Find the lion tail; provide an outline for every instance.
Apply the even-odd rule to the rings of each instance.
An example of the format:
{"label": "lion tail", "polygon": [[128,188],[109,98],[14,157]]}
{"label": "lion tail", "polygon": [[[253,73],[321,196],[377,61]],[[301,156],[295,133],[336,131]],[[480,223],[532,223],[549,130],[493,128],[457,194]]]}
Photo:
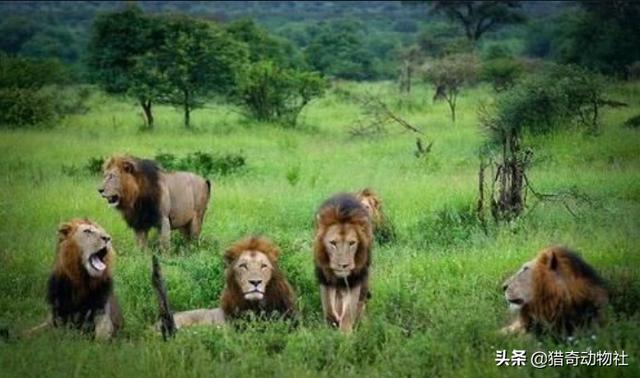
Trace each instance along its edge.
{"label": "lion tail", "polygon": [[165,341],[176,333],[176,327],[172,312],[171,312],[167,295],[166,288],[162,275],[158,257],[154,254],[152,257],[152,284],[158,300],[159,312],[159,320],[160,318],[162,336]]}

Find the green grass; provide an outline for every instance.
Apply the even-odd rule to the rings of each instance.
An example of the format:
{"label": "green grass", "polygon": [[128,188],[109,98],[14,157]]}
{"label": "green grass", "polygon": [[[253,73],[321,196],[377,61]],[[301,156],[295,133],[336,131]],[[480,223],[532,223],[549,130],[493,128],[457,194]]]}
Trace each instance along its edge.
{"label": "green grass", "polygon": [[[111,232],[117,253],[116,288],[127,322],[120,338],[110,343],[98,343],[69,331],[53,330],[31,339],[0,340],[0,376],[150,376],[410,376],[640,376],[640,234],[640,133],[621,124],[640,109],[639,85],[617,85],[610,95],[631,105],[605,112],[602,132],[597,137],[567,132],[527,140],[535,152],[530,177],[539,192],[555,192],[575,186],[593,200],[591,204],[574,203],[575,218],[557,203],[539,203],[519,221],[483,232],[468,215],[475,203],[477,187],[477,150],[484,139],[476,120],[476,105],[492,94],[484,86],[465,93],[460,100],[457,124],[451,124],[446,103],[431,104],[432,93],[419,87],[410,100],[412,110],[398,112],[425,132],[427,140],[435,142],[427,159],[414,158],[415,137],[392,125],[386,135],[373,138],[351,138],[347,131],[359,117],[358,107],[334,92],[309,106],[302,116],[302,128],[293,130],[246,121],[232,108],[215,104],[193,113],[194,131],[184,131],[179,112],[169,107],[156,108],[156,131],[139,132],[140,116],[134,105],[96,93],[90,100],[91,112],[65,118],[53,129],[0,132],[0,325],[15,335],[41,321],[48,311],[43,297],[54,254],[56,225],[70,217],[89,216]],[[186,246],[176,235],[173,248],[161,256],[174,310],[216,306],[222,286],[222,252],[227,245],[248,233],[264,233],[282,248],[281,266],[297,291],[302,324],[292,332],[282,323],[253,324],[242,330],[198,328],[182,331],[168,344],[148,328],[156,319],[156,304],[150,285],[151,252],[140,251],[120,215],[108,207],[95,191],[101,179],[81,170],[90,158],[125,152],[145,157],[165,152],[181,156],[197,151],[244,154],[248,166],[234,175],[214,178],[214,193],[199,245]],[[399,236],[395,242],[375,249],[371,284],[373,293],[364,321],[348,338],[324,325],[312,265],[313,213],[321,201],[334,192],[355,190],[367,186],[377,189]],[[574,246],[610,283],[612,294],[608,325],[593,338],[580,338],[571,345],[525,337],[506,337],[495,332],[510,320],[500,289],[501,282],[540,249],[553,242]],[[496,349],[625,351],[630,356],[627,368],[533,368],[495,367]],[[339,84],[344,91],[379,93],[396,106],[391,84]]]}

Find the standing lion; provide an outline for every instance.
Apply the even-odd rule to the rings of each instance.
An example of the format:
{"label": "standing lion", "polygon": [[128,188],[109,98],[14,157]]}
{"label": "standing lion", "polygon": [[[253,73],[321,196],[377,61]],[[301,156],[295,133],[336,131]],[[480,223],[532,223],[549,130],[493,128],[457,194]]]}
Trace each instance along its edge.
{"label": "standing lion", "polygon": [[506,300],[519,317],[502,331],[506,333],[519,333],[532,332],[536,334],[547,332],[557,335],[571,335],[576,328],[586,326],[594,322],[601,322],[604,309],[608,302],[608,295],[603,282],[595,271],[578,255],[566,248],[554,246],[541,251],[535,259],[526,263],[511,277],[503,285]]}
{"label": "standing lion", "polygon": [[323,311],[326,320],[348,334],[362,315],[366,302],[370,296],[368,288],[369,270],[371,261],[372,235],[372,228],[369,214],[360,201],[353,194],[337,194],[324,202],[320,207],[316,215],[316,228],[314,246],[314,259],[316,276],[319,284]]}
{"label": "standing lion", "polygon": [[195,238],[199,236],[210,196],[211,188],[210,181],[190,172],[165,172],[154,161],[127,156],[113,156],[106,162],[103,169],[104,177],[102,185],[97,191],[106,199],[109,205],[122,213],[129,227],[133,228],[140,246],[145,248],[148,232],[151,228],[159,228],[161,247],[168,248],[170,241],[170,230],[179,229],[187,238]]}
{"label": "standing lion", "polygon": [[395,239],[396,233],[392,223],[385,216],[382,205],[382,200],[371,188],[365,188],[355,193],[355,195],[365,208],[371,217],[374,237],[379,244],[385,244]]}
{"label": "standing lion", "polygon": [[49,319],[42,324],[28,331],[27,336],[49,327],[67,326],[91,333],[97,338],[108,339],[115,335],[122,326],[123,319],[119,305],[113,291],[112,272],[115,256],[111,243],[111,237],[98,225],[86,219],[74,219],[61,225],[58,230],[57,252],[54,267],[49,279],[47,300],[52,309]]}

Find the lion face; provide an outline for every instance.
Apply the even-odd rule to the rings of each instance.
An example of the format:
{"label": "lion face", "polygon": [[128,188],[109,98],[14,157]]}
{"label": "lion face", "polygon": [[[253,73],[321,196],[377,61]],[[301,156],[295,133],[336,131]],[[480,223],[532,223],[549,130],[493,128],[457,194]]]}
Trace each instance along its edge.
{"label": "lion face", "polygon": [[103,171],[103,181],[98,190],[101,196],[107,200],[108,204],[112,207],[116,207],[120,204],[124,197],[123,188],[123,183],[126,181],[132,180],[131,174],[134,168],[133,162],[125,160],[117,161],[115,159],[111,159],[106,165]]}
{"label": "lion face", "polygon": [[[101,277],[107,269],[107,254],[112,250],[111,237],[107,232],[98,225],[88,221],[81,222],[73,222],[62,225],[59,230],[61,243],[70,242],[76,245],[80,254],[79,256],[81,265],[90,277]],[[70,251],[64,251],[70,253]]]}
{"label": "lion face", "polygon": [[535,263],[535,260],[531,260],[523,265],[516,273],[505,281],[503,285],[503,288],[507,302],[512,310],[517,311],[521,309],[526,304],[530,303],[533,298],[533,267]]}
{"label": "lion face", "polygon": [[244,252],[236,259],[231,268],[233,269],[235,281],[240,288],[246,300],[251,301],[258,301],[263,299],[265,294],[266,288],[272,278],[273,266],[268,257],[263,252],[251,250]]}
{"label": "lion face", "polygon": [[322,242],[329,258],[329,266],[337,278],[347,278],[355,268],[355,256],[358,249],[358,236],[356,230],[349,224],[334,224],[328,228],[322,240]]}

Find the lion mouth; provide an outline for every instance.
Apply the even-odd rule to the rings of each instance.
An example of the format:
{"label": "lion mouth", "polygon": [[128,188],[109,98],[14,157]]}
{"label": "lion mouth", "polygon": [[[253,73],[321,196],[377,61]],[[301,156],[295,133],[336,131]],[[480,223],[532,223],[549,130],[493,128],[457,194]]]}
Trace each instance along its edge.
{"label": "lion mouth", "polygon": [[522,306],[524,304],[524,300],[520,298],[515,298],[517,299],[508,299],[509,304],[518,306]]}
{"label": "lion mouth", "polygon": [[262,300],[264,296],[264,292],[261,291],[257,289],[243,293],[246,300]]}
{"label": "lion mouth", "polygon": [[89,257],[89,263],[93,269],[94,269],[99,272],[101,272],[105,270],[106,269],[106,265],[104,261],[105,258],[108,252],[108,250],[106,246],[105,246],[97,252],[93,254]]}
{"label": "lion mouth", "polygon": [[114,206],[118,205],[120,199],[119,195],[114,195],[110,196],[105,196],[106,199],[109,205]]}
{"label": "lion mouth", "polygon": [[333,270],[335,276],[339,278],[345,278],[349,276],[351,272],[350,270]]}

